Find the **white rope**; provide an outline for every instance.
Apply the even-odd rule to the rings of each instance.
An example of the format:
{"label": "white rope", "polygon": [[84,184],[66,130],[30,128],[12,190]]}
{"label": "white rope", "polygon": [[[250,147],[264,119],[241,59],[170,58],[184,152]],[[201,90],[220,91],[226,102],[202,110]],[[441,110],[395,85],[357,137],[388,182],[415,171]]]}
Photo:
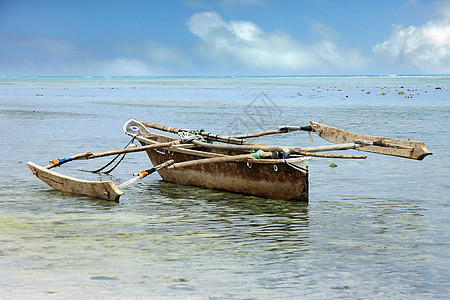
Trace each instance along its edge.
{"label": "white rope", "polygon": [[186,131],[179,131],[178,134],[180,138],[183,143],[188,143],[192,141],[193,140],[203,140],[203,138],[201,135]]}

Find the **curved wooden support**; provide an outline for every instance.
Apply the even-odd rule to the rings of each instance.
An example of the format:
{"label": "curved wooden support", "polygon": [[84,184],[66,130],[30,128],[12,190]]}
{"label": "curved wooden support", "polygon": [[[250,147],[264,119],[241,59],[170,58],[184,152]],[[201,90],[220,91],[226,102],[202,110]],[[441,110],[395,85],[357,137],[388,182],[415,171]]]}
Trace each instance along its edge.
{"label": "curved wooden support", "polygon": [[118,202],[120,197],[123,193],[116,186],[112,181],[90,181],[82,180],[72,177],[60,174],[51,170],[47,169],[32,162],[27,162],[27,164],[35,176],[54,189],[63,192],[90,196]]}
{"label": "curved wooden support", "polygon": [[358,148],[358,150],[381,154],[401,157],[419,160],[423,160],[427,156],[432,154],[425,146],[424,142],[419,142],[397,139],[373,136],[352,133],[336,128],[310,121],[311,125],[315,132],[322,138],[330,142],[337,144],[358,142],[371,145]]}

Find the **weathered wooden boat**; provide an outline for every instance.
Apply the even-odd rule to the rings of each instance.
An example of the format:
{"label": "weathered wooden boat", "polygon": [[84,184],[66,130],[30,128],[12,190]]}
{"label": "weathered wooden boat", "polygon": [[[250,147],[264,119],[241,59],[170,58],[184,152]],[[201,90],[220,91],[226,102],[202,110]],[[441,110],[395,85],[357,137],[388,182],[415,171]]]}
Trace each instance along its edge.
{"label": "weathered wooden boat", "polygon": [[[223,190],[271,198],[300,200],[307,201],[308,197],[308,174],[307,157],[302,156],[283,159],[270,157],[263,159],[259,159],[250,155],[244,155],[239,158],[235,156],[243,153],[235,150],[221,149],[211,149],[199,146],[188,149],[179,147],[162,147],[145,151],[154,166],[169,160],[174,160],[174,164],[157,172],[166,181],[184,185],[190,185],[213,189]],[[126,124],[124,129],[128,134],[136,136],[143,146],[147,145],[168,143],[178,141],[178,139],[148,131],[140,122],[131,121]],[[215,158],[217,163],[203,163],[179,168],[176,163],[201,160]],[[220,163],[220,158],[224,158]]]}
{"label": "weathered wooden boat", "polygon": [[[87,152],[78,154],[68,158],[53,160],[50,165],[43,167],[31,162],[27,163],[34,175],[53,188],[60,191],[97,197],[117,202],[123,193],[120,189],[154,172],[158,172],[163,180],[183,185],[189,185],[278,199],[308,201],[308,160],[312,157],[325,157],[353,159],[363,159],[367,156],[327,154],[317,152],[352,149],[420,160],[431,154],[421,142],[408,141],[350,133],[339,129],[313,122],[307,127],[282,126],[278,129],[237,136],[220,136],[207,132],[173,128],[147,122],[129,120],[124,126],[125,132],[141,143],[141,147],[137,146],[97,153]],[[84,181],[49,170],[73,160],[90,159],[112,155],[121,155],[144,150],[155,167],[135,173],[136,177],[117,186],[111,181]],[[321,137],[336,144],[332,145],[304,148],[296,147],[271,146],[248,142],[244,139],[270,134],[286,133],[297,130],[315,132]],[[172,137],[151,131],[147,128],[155,129],[178,134],[178,137]]]}

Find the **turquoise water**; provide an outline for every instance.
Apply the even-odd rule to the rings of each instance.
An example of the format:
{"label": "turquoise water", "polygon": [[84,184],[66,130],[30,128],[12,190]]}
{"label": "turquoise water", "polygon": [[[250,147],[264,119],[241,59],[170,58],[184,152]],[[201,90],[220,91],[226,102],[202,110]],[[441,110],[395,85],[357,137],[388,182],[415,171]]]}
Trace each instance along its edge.
{"label": "turquoise water", "polygon": [[[37,298],[191,298],[270,299],[291,298],[314,299],[327,298],[406,299],[446,298],[449,292],[449,180],[450,76],[396,77],[269,77],[229,78],[24,78],[0,77],[0,124],[2,140],[0,150],[0,298],[32,299]],[[32,176],[25,164],[28,159],[45,166],[49,160],[87,151],[102,151],[124,147],[130,139],[122,131],[123,125],[130,117],[179,128],[203,129],[220,134],[254,132],[283,125],[306,126],[311,119],[354,132],[423,141],[434,155],[419,161],[369,154],[366,160],[311,159],[310,164],[310,204],[268,199],[164,183],[156,173],[125,189],[119,204],[52,191]],[[151,166],[144,153],[129,154],[111,176],[101,175],[102,180],[111,179],[118,184],[131,178],[132,173]],[[303,146],[328,144],[314,135],[314,145],[305,132],[259,138],[260,143]],[[96,169],[110,160],[104,159],[68,163],[56,171],[80,178],[95,180],[100,176],[81,171]],[[349,150],[345,154],[362,154]]]}

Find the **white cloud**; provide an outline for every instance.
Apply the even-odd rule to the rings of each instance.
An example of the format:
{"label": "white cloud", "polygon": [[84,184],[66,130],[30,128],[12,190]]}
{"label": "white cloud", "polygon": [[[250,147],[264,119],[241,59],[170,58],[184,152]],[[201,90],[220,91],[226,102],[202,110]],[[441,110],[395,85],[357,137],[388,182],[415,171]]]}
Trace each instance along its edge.
{"label": "white cloud", "polygon": [[[194,14],[187,22],[188,29],[196,38],[196,44],[184,48],[176,46],[176,39],[170,45],[153,40],[122,41],[114,46],[97,43],[90,45],[82,45],[70,39],[47,35],[4,34],[0,35],[0,74],[39,75],[144,75],[205,74],[209,75],[230,74],[271,74],[275,75],[328,74],[410,73],[450,73],[450,2],[443,2],[439,8],[439,15],[421,26],[411,26],[393,25],[391,34],[385,41],[374,46],[371,53],[362,54],[358,48],[339,44],[341,33],[321,23],[313,21],[310,25],[315,35],[314,42],[306,43],[299,38],[295,39],[284,32],[264,30],[254,23],[247,20],[224,20],[217,12],[205,12]],[[222,5],[239,5],[235,0],[223,0]],[[245,5],[258,5],[259,1],[248,0]]]}
{"label": "white cloud", "polygon": [[204,12],[193,15],[189,20],[187,24],[190,31],[201,39],[199,50],[202,55],[231,69],[238,67],[249,68],[253,71],[270,73],[299,74],[305,73],[352,72],[359,70],[370,62],[360,54],[358,50],[339,46],[330,40],[324,40],[316,44],[310,45],[304,44],[281,32],[265,32],[252,22],[244,21],[235,21],[225,22],[217,12]]}
{"label": "white cloud", "polygon": [[410,26],[406,28],[400,25],[394,25],[390,37],[383,42],[378,44],[373,47],[373,51],[380,62],[385,61],[393,67],[397,67],[397,69],[406,72],[445,73],[450,73],[450,4],[441,4],[439,17],[434,20],[432,20],[421,26]]}

